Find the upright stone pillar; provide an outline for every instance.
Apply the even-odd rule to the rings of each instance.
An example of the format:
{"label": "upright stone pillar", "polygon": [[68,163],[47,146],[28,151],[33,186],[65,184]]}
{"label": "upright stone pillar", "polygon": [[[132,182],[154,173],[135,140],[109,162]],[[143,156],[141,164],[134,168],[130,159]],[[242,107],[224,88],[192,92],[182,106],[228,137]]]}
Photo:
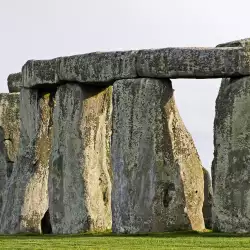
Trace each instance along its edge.
{"label": "upright stone pillar", "polygon": [[51,138],[52,116],[54,103],[53,98],[53,94],[47,93],[43,93],[34,89],[22,89],[20,95],[20,115],[21,119],[20,138],[20,146],[17,161],[7,187],[4,197],[8,202],[4,203],[0,220],[0,231],[4,233],[33,232],[41,232],[41,221],[48,208],[48,179],[49,157],[51,146]]}
{"label": "upright stone pillar", "polygon": [[244,78],[227,79],[223,79],[221,85],[219,93],[216,102],[216,111],[214,125],[214,158],[212,166],[212,175],[214,202],[213,215],[213,229],[217,231],[228,232],[250,232],[250,143],[250,77],[242,77]]}
{"label": "upright stone pillar", "polygon": [[85,231],[103,231],[111,228],[111,182],[112,174],[110,162],[111,110],[112,112],[112,87],[104,88],[89,86],[81,86],[77,84],[67,84],[59,87],[56,96],[56,106],[54,112],[53,148],[51,160],[51,165],[49,177],[49,201],[52,229],[53,233],[60,234],[78,233]]}
{"label": "upright stone pillar", "polygon": [[[221,85],[216,102],[216,108],[214,124],[214,157],[212,167],[213,199],[214,199],[213,216],[213,229],[217,231],[226,232],[250,232],[250,180],[249,174],[250,172],[250,113],[249,109],[250,99],[250,77],[245,77],[229,78],[223,79]],[[250,39],[244,39],[219,45],[216,47],[241,47],[242,53],[247,60],[242,60],[241,63],[246,69],[249,69],[248,63],[250,56]],[[225,64],[230,64],[230,61],[225,61]]]}
{"label": "upright stone pillar", "polygon": [[1,209],[4,202],[3,197],[7,185],[13,170],[14,163],[16,162],[16,156],[18,151],[19,141],[20,127],[19,129],[20,124],[19,109],[19,93],[10,93],[12,94],[5,93],[1,93],[0,96],[0,218],[1,216]]}
{"label": "upright stone pillar", "polygon": [[204,230],[204,223],[202,211],[204,196],[204,183],[202,166],[192,139],[181,119],[174,100],[173,91],[170,80],[142,79],[130,79],[115,81],[113,88],[113,111],[112,152],[113,183],[112,192],[112,222],[113,232],[120,233],[157,232],[180,230]]}

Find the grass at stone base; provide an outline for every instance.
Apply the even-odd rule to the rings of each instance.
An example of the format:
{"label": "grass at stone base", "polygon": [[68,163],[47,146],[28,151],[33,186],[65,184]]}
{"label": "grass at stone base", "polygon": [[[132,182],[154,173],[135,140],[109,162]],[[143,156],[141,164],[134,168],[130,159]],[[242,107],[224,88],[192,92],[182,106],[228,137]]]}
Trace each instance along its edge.
{"label": "grass at stone base", "polygon": [[96,233],[91,234],[65,235],[34,235],[30,234],[22,235],[0,235],[0,249],[45,249],[49,250],[52,249],[95,249],[100,250],[113,249],[117,250],[122,249],[187,249],[193,250],[194,249],[250,249],[250,235],[241,235],[206,232],[202,233],[194,232],[179,232],[177,233],[145,234],[137,235],[116,235],[109,233],[100,234]]}

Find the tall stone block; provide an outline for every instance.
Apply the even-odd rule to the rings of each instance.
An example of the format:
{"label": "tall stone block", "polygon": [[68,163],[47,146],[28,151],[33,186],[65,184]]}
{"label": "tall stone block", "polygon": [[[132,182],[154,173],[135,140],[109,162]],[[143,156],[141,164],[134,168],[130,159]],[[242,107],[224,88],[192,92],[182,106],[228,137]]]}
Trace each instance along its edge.
{"label": "tall stone block", "polygon": [[67,84],[59,87],[56,96],[56,106],[54,112],[53,150],[51,160],[52,163],[49,176],[49,201],[52,229],[53,233],[67,234],[70,233],[78,233],[84,231],[103,231],[111,228],[111,183],[110,146],[111,125],[112,97],[112,87],[104,88],[89,86],[80,86],[77,84]]}
{"label": "tall stone block", "polygon": [[2,213],[0,220],[0,231],[4,233],[33,232],[41,232],[41,221],[48,208],[48,179],[49,157],[51,146],[51,138],[52,116],[54,103],[53,98],[53,94],[45,93],[41,93],[37,90],[29,89],[22,89],[20,95],[20,121],[21,125],[20,132],[20,146],[16,164],[14,168],[5,193],[4,198],[7,202],[3,204]]}
{"label": "tall stone block", "polygon": [[113,232],[118,233],[157,232],[179,230],[202,230],[204,226],[202,211],[204,196],[204,183],[202,166],[192,139],[181,119],[174,100],[173,91],[170,80],[147,79],[143,78],[115,81],[113,88],[113,120],[112,143],[111,149],[113,174],[112,199],[112,222]]}
{"label": "tall stone block", "polygon": [[227,79],[223,79],[216,102],[216,111],[214,125],[214,158],[212,166],[212,176],[214,201],[213,216],[213,229],[217,231],[228,232],[250,232],[250,143],[250,113],[249,109],[250,103],[250,77],[242,77],[244,78]]}
{"label": "tall stone block", "polygon": [[16,160],[16,156],[18,151],[19,141],[20,127],[19,129],[20,124],[19,109],[19,93],[14,93],[8,94],[3,92],[0,96],[0,218],[1,216],[1,210],[3,202],[3,197],[2,197],[9,179],[11,175],[13,170],[13,166]]}

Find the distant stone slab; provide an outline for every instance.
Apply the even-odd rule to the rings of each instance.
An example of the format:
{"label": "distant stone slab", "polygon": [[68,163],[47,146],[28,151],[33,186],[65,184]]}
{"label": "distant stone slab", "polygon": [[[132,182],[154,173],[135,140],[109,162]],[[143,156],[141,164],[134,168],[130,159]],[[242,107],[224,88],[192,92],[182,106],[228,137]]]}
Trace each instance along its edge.
{"label": "distant stone slab", "polygon": [[14,73],[9,75],[7,80],[8,84],[8,88],[10,93],[15,92],[20,92],[22,87],[22,73],[20,72],[18,73]]}
{"label": "distant stone slab", "polygon": [[114,233],[129,233],[158,232],[182,230],[204,230],[204,223],[202,210],[204,195],[204,183],[202,166],[191,136],[187,131],[181,119],[174,100],[173,91],[170,80],[143,79],[130,79],[115,81],[113,88],[113,118],[112,145],[111,150],[113,174],[112,199],[112,227]]}
{"label": "distant stone slab", "polygon": [[210,175],[208,171],[204,168],[203,167],[204,179],[204,196],[203,211],[203,215],[206,229],[212,229],[212,211],[213,197],[212,184]]}
{"label": "distant stone slab", "polygon": [[250,217],[250,177],[249,173],[250,169],[250,114],[249,110],[250,104],[250,77],[244,77],[233,79],[223,79],[216,102],[216,111],[214,125],[214,157],[212,167],[213,197],[214,202],[213,213],[213,229],[216,231],[226,232],[249,233]]}
{"label": "distant stone slab", "polygon": [[241,41],[219,45],[215,48],[169,48],[133,51],[99,52],[65,57],[61,57],[50,60],[29,60],[22,68],[23,85],[27,88],[37,87],[42,88],[55,87],[54,85],[64,82],[71,82],[84,83],[98,85],[112,85],[114,81],[122,79],[129,79],[141,77],[160,78],[223,78],[250,75],[250,57],[248,50],[249,38]]}
{"label": "distant stone slab", "polygon": [[20,123],[19,110],[19,93],[1,93],[0,96],[0,219],[1,217],[1,209],[3,204],[5,200],[3,197],[5,191],[12,173],[14,164],[16,161],[16,157],[18,152],[20,131],[19,127]]}

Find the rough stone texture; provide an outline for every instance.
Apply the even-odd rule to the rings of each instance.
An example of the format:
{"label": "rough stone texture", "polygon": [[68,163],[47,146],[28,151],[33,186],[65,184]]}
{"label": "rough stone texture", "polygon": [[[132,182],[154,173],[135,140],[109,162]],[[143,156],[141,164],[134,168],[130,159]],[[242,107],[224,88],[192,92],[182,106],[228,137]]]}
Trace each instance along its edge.
{"label": "rough stone texture", "polygon": [[87,82],[91,83],[100,84],[104,82],[108,83],[112,83],[112,81],[119,79],[130,78],[134,78],[137,76],[136,71],[136,59],[137,51],[119,51],[117,52],[99,52],[73,56],[67,57],[62,57],[59,62],[58,71],[58,76],[60,80],[74,81],[79,82]]}
{"label": "rough stone texture", "polygon": [[215,48],[169,48],[133,51],[100,52],[56,58],[51,60],[30,60],[22,67],[22,74],[24,87],[37,87],[46,89],[50,86],[64,82],[73,82],[86,83],[96,85],[111,85],[115,80],[140,77],[161,78],[221,78],[250,75],[250,57],[249,48],[250,40],[247,39],[219,45]]}
{"label": "rough stone texture", "polygon": [[213,197],[214,201],[213,214],[213,229],[217,231],[228,232],[250,232],[250,180],[250,114],[249,110],[250,102],[250,77],[242,77],[244,78],[227,79],[223,79],[216,102],[216,112],[214,124],[214,158],[212,166]]}
{"label": "rough stone texture", "polygon": [[9,94],[0,94],[0,218],[1,216],[1,211],[3,200],[2,196],[5,190],[7,181],[8,181],[12,173],[13,165],[16,160],[16,156],[18,151],[19,141],[19,134],[20,130],[19,128],[20,124],[19,109],[19,93],[13,93]]}
{"label": "rough stone texture", "polygon": [[152,50],[143,50],[138,53],[137,64],[137,71],[139,76],[145,77],[168,78],[218,78],[235,76],[246,75],[250,75],[250,65],[248,53],[245,53],[244,49],[240,47],[233,47],[231,48],[171,48]]}
{"label": "rough stone texture", "polygon": [[30,60],[23,67],[22,72],[24,80],[24,87],[32,87],[36,86],[42,88],[48,88],[52,84],[58,84],[60,81],[89,83],[99,85],[105,84],[110,85],[114,80],[126,78],[132,78],[136,77],[136,51],[120,51],[116,52],[100,52],[64,57],[48,60],[36,60],[38,61]]}
{"label": "rough stone texture", "polygon": [[20,146],[16,165],[13,170],[12,174],[8,183],[4,198],[7,202],[3,204],[2,213],[0,220],[0,232],[5,233],[32,232],[41,232],[41,221],[45,213],[48,209],[48,179],[49,159],[51,144],[51,137],[52,115],[54,102],[53,101],[53,94],[49,94],[41,93],[37,90],[25,89],[23,88],[20,93],[20,121],[21,125],[20,130]]}
{"label": "rough stone texture", "polygon": [[212,184],[209,172],[204,168],[203,167],[204,179],[204,196],[203,211],[203,215],[206,229],[212,229],[212,207],[213,199]]}
{"label": "rough stone texture", "polygon": [[47,60],[30,60],[26,62],[22,68],[23,87],[28,88],[34,87],[34,86],[38,87],[42,85],[43,88],[46,89],[50,87],[48,86],[58,83],[57,68],[57,63],[60,58],[55,58],[57,59]]}
{"label": "rough stone texture", "polygon": [[113,120],[112,143],[111,149],[113,174],[112,199],[112,222],[113,232],[120,233],[155,232],[178,230],[204,230],[204,223],[202,211],[204,196],[204,183],[202,166],[191,136],[187,131],[181,119],[175,104],[170,80],[141,79],[131,79],[116,81],[113,87]]}
{"label": "rough stone texture", "polygon": [[221,44],[220,44],[215,47],[244,47],[247,51],[250,46],[250,38],[246,38],[246,39],[237,40]]}
{"label": "rough stone texture", "polygon": [[20,92],[22,87],[22,73],[20,72],[18,73],[10,74],[8,77],[7,81],[8,83],[8,88],[10,93],[15,92]]}
{"label": "rough stone texture", "polygon": [[111,179],[110,150],[112,87],[104,88],[98,88],[91,86],[86,86],[82,87],[77,84],[67,84],[59,87],[56,96],[56,106],[54,112],[54,130],[52,160],[51,158],[52,166],[50,170],[49,179],[50,214],[53,233],[58,233],[62,234],[71,233],[78,233],[84,231],[103,231],[111,228]]}

